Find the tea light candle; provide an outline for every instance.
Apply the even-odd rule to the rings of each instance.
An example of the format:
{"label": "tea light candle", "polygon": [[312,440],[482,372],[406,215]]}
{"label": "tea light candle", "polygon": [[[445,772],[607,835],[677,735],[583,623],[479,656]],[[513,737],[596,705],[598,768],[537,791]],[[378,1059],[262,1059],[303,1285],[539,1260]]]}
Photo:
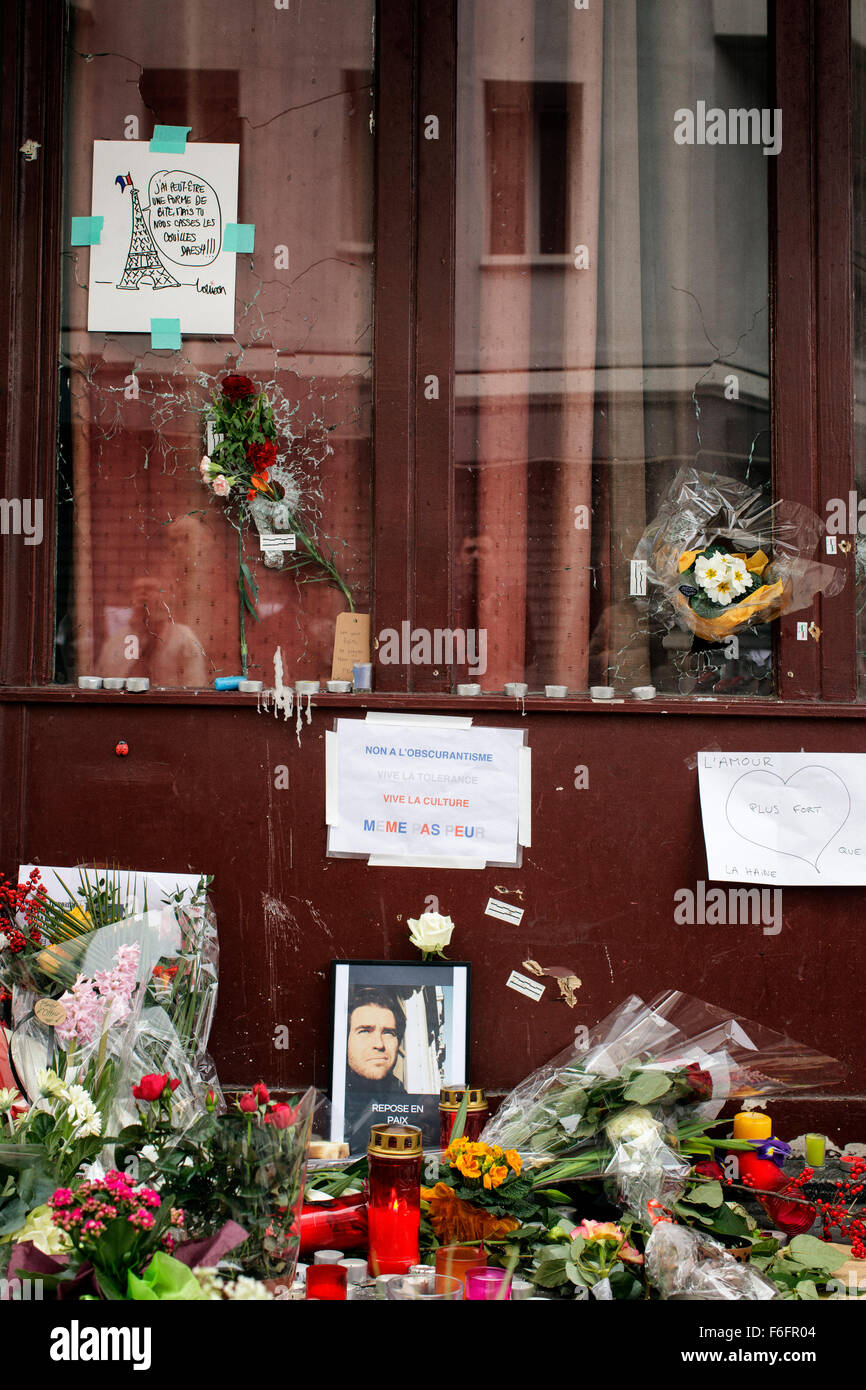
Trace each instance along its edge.
{"label": "tea light candle", "polygon": [[481,694],[481,685],[477,683],[464,683],[457,685],[457,692],[458,696],[477,696]]}
{"label": "tea light candle", "polygon": [[140,677],[133,677],[125,679],[125,687],[128,693],[140,693],[148,691],[150,687],[150,682],[148,678]]}
{"label": "tea light candle", "polygon": [[346,1270],[347,1283],[352,1284],[359,1284],[365,1282],[368,1276],[368,1268],[367,1261],[359,1258],[348,1258],[340,1261],[340,1265]]}
{"label": "tea light candle", "polygon": [[614,687],[606,686],[590,686],[590,694],[591,700],[613,700],[615,692]]}
{"label": "tea light candle", "polygon": [[545,696],[549,698],[565,698],[568,693],[568,688],[564,685],[545,685]]}
{"label": "tea light candle", "polygon": [[314,1265],[337,1264],[343,1261],[344,1257],[344,1252],[336,1250],[324,1249],[314,1253]]}
{"label": "tea light candle", "polygon": [[317,680],[301,680],[296,682],[295,687],[295,691],[298,696],[307,696],[320,693],[320,682]]}
{"label": "tea light candle", "polygon": [[102,678],[90,676],[79,676],[77,683],[79,689],[93,691],[100,689],[102,686]]}
{"label": "tea light candle", "polygon": [[646,700],[654,698],[656,694],[656,687],[651,685],[646,686],[641,686],[633,687],[631,693],[637,699]]}
{"label": "tea light candle", "polygon": [[488,1267],[475,1267],[467,1270],[465,1277],[465,1296],[467,1300],[482,1301],[505,1300],[510,1299],[511,1277],[504,1269]]}
{"label": "tea light candle", "polygon": [[368,1207],[369,1265],[374,1274],[406,1274],[419,1259],[420,1191],[422,1152],[422,1131],[416,1127],[384,1124],[372,1126],[368,1150]]}
{"label": "tea light candle", "polygon": [[240,693],[260,693],[263,689],[263,681],[259,680],[244,680],[240,682],[239,689]]}
{"label": "tea light candle", "polygon": [[118,690],[123,690],[125,685],[125,680],[122,678],[104,678],[102,683],[104,689],[117,691]]}
{"label": "tea light candle", "polygon": [[519,698],[525,697],[528,693],[529,688],[528,684],[520,682],[510,682],[505,684],[504,689],[505,694],[510,697]]}
{"label": "tea light candle", "polygon": [[351,682],[344,680],[329,680],[326,684],[327,693],[348,693],[351,689]]}
{"label": "tea light candle", "polygon": [[772,1121],[770,1116],[763,1112],[753,1111],[747,1111],[736,1114],[733,1121],[733,1138],[738,1140],[755,1141],[761,1141],[772,1137]]}

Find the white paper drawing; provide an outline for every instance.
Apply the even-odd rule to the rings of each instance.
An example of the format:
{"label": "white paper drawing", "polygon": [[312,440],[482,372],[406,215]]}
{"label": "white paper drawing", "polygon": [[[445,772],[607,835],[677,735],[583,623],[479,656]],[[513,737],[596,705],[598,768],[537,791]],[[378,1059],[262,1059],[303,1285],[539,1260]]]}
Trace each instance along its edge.
{"label": "white paper drawing", "polygon": [[234,330],[236,253],[222,251],[224,227],[237,221],[238,145],[189,143],[185,154],[150,153],[148,141],[94,141],[91,215],[103,217],[100,241],[90,248],[88,331],[150,332],[152,318],[179,319],[181,334],[231,334]]}

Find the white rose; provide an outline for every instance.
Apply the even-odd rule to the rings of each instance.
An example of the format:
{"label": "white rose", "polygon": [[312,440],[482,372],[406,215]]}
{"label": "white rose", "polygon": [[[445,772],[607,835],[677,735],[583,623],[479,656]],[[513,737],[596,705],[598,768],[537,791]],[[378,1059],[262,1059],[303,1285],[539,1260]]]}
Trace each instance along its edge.
{"label": "white rose", "polygon": [[662,1127],[646,1108],[640,1107],[630,1107],[612,1118],[606,1125],[606,1130],[609,1140],[615,1144],[645,1141],[649,1136],[658,1136],[662,1131]]}
{"label": "white rose", "polygon": [[442,954],[442,949],[450,943],[454,925],[449,917],[445,917],[437,913],[423,913],[419,919],[407,919],[410,930],[410,940],[412,944],[426,954]]}

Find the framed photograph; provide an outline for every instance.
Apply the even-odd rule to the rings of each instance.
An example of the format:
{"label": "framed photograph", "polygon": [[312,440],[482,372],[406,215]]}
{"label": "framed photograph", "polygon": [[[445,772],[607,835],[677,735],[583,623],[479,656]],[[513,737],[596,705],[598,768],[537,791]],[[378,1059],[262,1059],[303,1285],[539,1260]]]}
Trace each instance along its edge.
{"label": "framed photograph", "polygon": [[366,1151],[371,1124],[398,1123],[422,1128],[425,1147],[439,1145],[439,1087],[468,1083],[469,996],[470,964],[458,962],[423,964],[411,962],[336,961],[332,965],[331,1091],[331,1140],[348,1143],[352,1154]]}

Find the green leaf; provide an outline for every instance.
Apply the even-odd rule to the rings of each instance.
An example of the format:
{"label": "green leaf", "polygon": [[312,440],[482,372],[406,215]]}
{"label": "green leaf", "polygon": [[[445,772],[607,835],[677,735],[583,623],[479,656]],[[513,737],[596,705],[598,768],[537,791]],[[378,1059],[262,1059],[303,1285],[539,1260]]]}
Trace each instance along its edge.
{"label": "green leaf", "polygon": [[569,1280],[577,1286],[586,1287],[586,1281],[578,1268],[572,1261],[566,1261],[566,1273]]}
{"label": "green leaf", "polygon": [[792,1239],[787,1249],[795,1258],[798,1263],[805,1267],[833,1272],[843,1264],[847,1256],[832,1247],[827,1243],[807,1234],[801,1234]]}
{"label": "green leaf", "polygon": [[568,1281],[567,1268],[568,1263],[564,1258],[555,1260],[545,1260],[540,1264],[538,1269],[533,1276],[533,1282],[541,1287],[550,1288],[556,1287]]}
{"label": "green leaf", "polygon": [[705,1206],[712,1208],[717,1208],[721,1206],[723,1201],[722,1185],[717,1181],[711,1181],[695,1186],[689,1191],[687,1200],[690,1205]]}
{"label": "green leaf", "polygon": [[640,1105],[645,1105],[659,1098],[668,1092],[671,1087],[671,1080],[664,1072],[642,1071],[633,1077],[625,1091],[625,1099]]}

